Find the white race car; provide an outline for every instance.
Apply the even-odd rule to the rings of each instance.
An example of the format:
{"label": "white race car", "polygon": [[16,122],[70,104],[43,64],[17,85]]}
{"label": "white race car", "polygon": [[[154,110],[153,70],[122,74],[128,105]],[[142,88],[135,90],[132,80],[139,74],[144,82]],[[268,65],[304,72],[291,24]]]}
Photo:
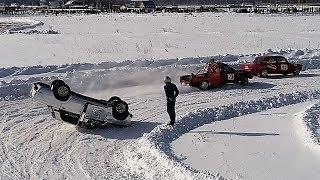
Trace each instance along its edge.
{"label": "white race car", "polygon": [[54,118],[68,122],[84,128],[95,128],[100,126],[104,126],[110,124],[115,124],[123,126],[130,126],[131,122],[132,114],[129,113],[128,108],[128,104],[116,96],[111,97],[108,101],[103,100],[99,100],[79,94],[70,90],[70,87],[66,83],[61,80],[55,80],[50,85],[40,82],[34,83],[31,90],[30,94],[33,98],[42,103],[46,104],[49,108]]}

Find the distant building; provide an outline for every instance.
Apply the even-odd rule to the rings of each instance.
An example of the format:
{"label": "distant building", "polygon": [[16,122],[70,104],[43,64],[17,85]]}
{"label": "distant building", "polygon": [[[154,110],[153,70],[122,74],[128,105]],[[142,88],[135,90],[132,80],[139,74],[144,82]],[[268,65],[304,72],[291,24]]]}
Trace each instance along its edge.
{"label": "distant building", "polygon": [[69,9],[81,9],[88,8],[88,5],[84,5],[82,2],[73,0],[68,1],[66,4],[65,2],[65,7]]}
{"label": "distant building", "polygon": [[14,3],[12,3],[8,6],[5,6],[5,9],[6,13],[10,13],[11,14],[12,13],[13,14],[18,11],[19,7],[20,8],[18,4]]}
{"label": "distant building", "polygon": [[320,12],[320,3],[311,3],[313,4],[309,4],[309,12]]}
{"label": "distant building", "polygon": [[131,0],[131,3],[126,5],[127,9],[127,11],[132,12],[147,12],[145,13],[151,12],[155,12],[156,8],[155,2],[154,1],[144,0]]}
{"label": "distant building", "polygon": [[63,6],[63,1],[61,0],[50,0],[48,1],[51,8],[59,8]]}
{"label": "distant building", "polygon": [[40,0],[39,4],[40,4],[41,7],[46,7],[55,8],[59,8],[63,6],[64,5],[63,0]]}

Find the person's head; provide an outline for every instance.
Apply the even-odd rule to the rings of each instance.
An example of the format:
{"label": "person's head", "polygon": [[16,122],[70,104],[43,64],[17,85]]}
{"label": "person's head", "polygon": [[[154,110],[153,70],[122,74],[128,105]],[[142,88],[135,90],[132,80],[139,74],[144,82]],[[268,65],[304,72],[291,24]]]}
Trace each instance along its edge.
{"label": "person's head", "polygon": [[164,83],[171,83],[171,77],[170,76],[166,76],[164,79]]}

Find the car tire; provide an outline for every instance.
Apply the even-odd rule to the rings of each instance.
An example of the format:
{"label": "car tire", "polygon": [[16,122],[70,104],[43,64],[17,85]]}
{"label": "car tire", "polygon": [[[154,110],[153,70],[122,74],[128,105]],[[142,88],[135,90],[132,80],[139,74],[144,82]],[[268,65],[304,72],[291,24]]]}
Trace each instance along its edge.
{"label": "car tire", "polygon": [[300,74],[300,69],[299,68],[295,68],[293,74],[294,76],[295,74],[295,76]]}
{"label": "car tire", "polygon": [[110,98],[109,99],[110,104],[111,102],[111,106],[115,106],[114,105],[116,101],[121,101],[121,98],[117,96],[114,96]]}
{"label": "car tire", "polygon": [[210,86],[209,82],[205,81],[201,83],[200,89],[205,90],[209,89]]}
{"label": "car tire", "polygon": [[268,76],[268,71],[265,69],[264,69],[260,72],[260,76],[263,78],[269,77]]}
{"label": "car tire", "polygon": [[60,80],[56,80],[51,83],[51,89],[55,98],[61,101],[67,101],[70,97],[71,93],[71,89],[70,88],[64,81]]}
{"label": "car tire", "polygon": [[243,85],[248,85],[249,81],[249,79],[247,78],[243,78],[240,80],[240,84]]}
{"label": "car tire", "polygon": [[115,119],[120,120],[125,120],[129,115],[128,108],[128,104],[126,102],[122,101],[115,101],[113,106],[112,107],[112,114]]}

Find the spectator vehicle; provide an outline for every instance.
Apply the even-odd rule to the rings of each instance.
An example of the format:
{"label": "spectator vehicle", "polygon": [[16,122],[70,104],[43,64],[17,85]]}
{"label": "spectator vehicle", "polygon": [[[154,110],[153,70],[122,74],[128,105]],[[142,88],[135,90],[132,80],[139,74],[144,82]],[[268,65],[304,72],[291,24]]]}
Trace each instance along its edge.
{"label": "spectator vehicle", "polygon": [[228,65],[221,62],[215,62],[214,60],[210,60],[205,66],[205,67],[196,74],[186,75],[180,77],[180,83],[186,85],[188,85],[199,88],[203,90],[209,89],[209,88],[221,86],[225,84],[232,83],[236,83],[244,85],[246,85],[249,83],[249,79],[251,79],[254,77],[252,75],[245,72],[241,70],[237,70]]}
{"label": "spectator vehicle", "polygon": [[131,125],[131,120],[132,116],[128,110],[128,105],[126,102],[115,96],[106,101],[107,100],[100,100],[79,94],[70,90],[70,87],[66,83],[61,80],[55,80],[50,85],[40,82],[34,83],[31,90],[30,95],[36,100],[47,105],[53,117],[54,118],[79,126],[85,128],[95,128],[100,126],[104,126],[110,124],[115,124],[123,126],[127,126]]}
{"label": "spectator vehicle", "polygon": [[243,65],[243,70],[254,75],[257,75],[261,77],[267,77],[271,74],[279,74],[286,75],[288,74],[299,75],[302,68],[302,64],[296,64],[288,62],[286,58],[282,56],[260,56],[262,57],[258,57],[252,62],[254,63],[248,63]]}

